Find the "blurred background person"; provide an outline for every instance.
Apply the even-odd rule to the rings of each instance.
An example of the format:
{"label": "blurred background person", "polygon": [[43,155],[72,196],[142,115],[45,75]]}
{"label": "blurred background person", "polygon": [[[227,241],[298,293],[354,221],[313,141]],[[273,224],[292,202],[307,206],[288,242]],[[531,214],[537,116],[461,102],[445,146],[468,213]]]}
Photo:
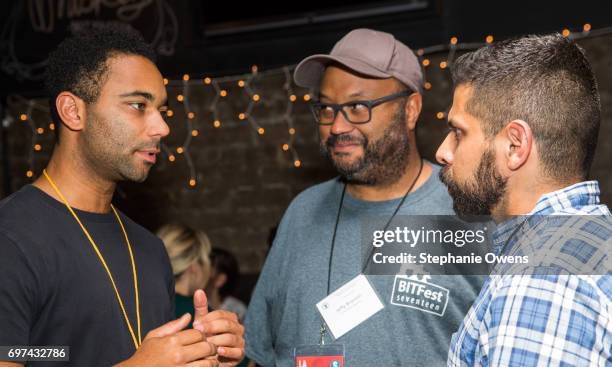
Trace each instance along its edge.
{"label": "blurred background person", "polygon": [[[175,314],[182,315],[186,313],[194,314],[193,296],[197,289],[204,289],[207,296],[209,311],[216,310],[223,310],[236,313],[241,323],[246,312],[246,305],[238,299],[230,295],[235,289],[238,283],[239,271],[237,259],[230,252],[217,248],[213,249],[209,238],[204,231],[195,229],[181,224],[166,224],[157,231],[157,235],[163,242],[169,256],[175,281]],[[245,358],[237,367],[249,365],[249,359]]]}
{"label": "blurred background person", "polygon": [[246,313],[247,306],[239,299],[233,296],[233,292],[237,289],[239,278],[239,266],[236,257],[228,251],[218,248],[213,248],[211,252],[210,259],[212,266],[211,272],[208,284],[206,288],[206,293],[209,298],[209,307],[216,310],[218,309],[233,312],[237,314],[240,321],[242,322]]}
{"label": "blurred background person", "polygon": [[[163,241],[169,256],[172,266],[175,283],[175,313],[181,315],[188,313],[193,314],[194,310],[193,303],[193,296],[196,290],[205,288],[209,280],[211,271],[210,253],[211,251],[211,243],[205,232],[182,225],[176,224],[168,224],[161,227],[157,232],[158,237]],[[209,299],[209,310],[210,308],[210,297]]]}

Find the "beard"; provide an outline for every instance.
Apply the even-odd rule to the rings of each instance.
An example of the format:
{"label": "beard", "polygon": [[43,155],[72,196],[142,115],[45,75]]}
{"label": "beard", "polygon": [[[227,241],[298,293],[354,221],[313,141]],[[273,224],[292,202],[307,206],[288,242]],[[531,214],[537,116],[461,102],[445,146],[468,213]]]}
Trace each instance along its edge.
{"label": "beard", "polygon": [[500,201],[506,189],[507,180],[500,175],[495,166],[495,157],[492,149],[489,148],[484,152],[471,183],[461,184],[453,180],[449,172],[448,167],[444,167],[439,174],[441,180],[447,187],[449,193],[453,200],[453,208],[459,216],[486,215],[490,215],[492,210]]}
{"label": "beard", "polygon": [[124,181],[142,182],[147,178],[151,165],[147,163],[138,164],[135,158],[136,151],[144,149],[155,148],[159,146],[159,141],[135,143],[132,132],[127,128],[127,123],[117,120],[109,120],[90,110],[87,125],[87,129],[83,131],[82,138],[83,155],[91,168],[97,173],[115,182]]}
{"label": "beard", "polygon": [[[322,154],[330,160],[344,181],[351,184],[372,186],[379,185],[388,185],[394,183],[403,175],[409,160],[409,151],[410,147],[406,123],[405,102],[403,102],[390,125],[384,131],[379,139],[371,142],[365,135],[355,137],[347,134],[336,135],[330,134],[327,140],[321,142],[320,147]],[[359,144],[363,150],[363,156],[351,162],[346,162],[332,153],[332,149],[337,142]]]}

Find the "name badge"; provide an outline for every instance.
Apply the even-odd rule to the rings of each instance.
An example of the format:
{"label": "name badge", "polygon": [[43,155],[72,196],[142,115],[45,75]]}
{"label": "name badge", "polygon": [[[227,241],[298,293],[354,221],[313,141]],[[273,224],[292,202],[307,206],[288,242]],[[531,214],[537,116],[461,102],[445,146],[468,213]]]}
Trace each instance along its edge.
{"label": "name badge", "polygon": [[337,339],[351,330],[384,308],[383,304],[367,279],[365,275],[361,274],[344,285],[316,304],[317,308],[333,337]]}
{"label": "name badge", "polygon": [[331,344],[329,345],[307,345],[294,348],[295,367],[344,367],[344,360],[345,356],[344,345],[340,344]]}

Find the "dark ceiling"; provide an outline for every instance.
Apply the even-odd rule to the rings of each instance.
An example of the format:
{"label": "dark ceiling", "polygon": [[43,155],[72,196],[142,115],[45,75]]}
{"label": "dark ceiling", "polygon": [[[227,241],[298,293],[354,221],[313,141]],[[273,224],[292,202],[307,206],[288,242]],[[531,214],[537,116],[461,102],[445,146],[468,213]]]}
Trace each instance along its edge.
{"label": "dark ceiling", "polygon": [[76,2],[57,0],[54,7],[44,0],[13,0],[3,2],[4,11],[0,15],[2,30],[0,37],[0,94],[5,95],[13,92],[33,97],[42,93],[40,80],[36,78],[44,67],[44,60],[49,51],[64,37],[77,27],[90,27],[108,21],[127,23],[140,30],[148,40],[158,39],[160,51],[170,43],[174,47],[172,55],[160,56],[159,65],[164,75],[175,78],[185,72],[215,76],[248,72],[251,65],[257,64],[261,70],[297,63],[304,57],[314,53],[327,52],[339,38],[353,28],[368,27],[390,32],[413,48],[418,48],[447,42],[451,36],[457,36],[460,42],[482,42],[486,35],[493,34],[497,40],[520,34],[559,31],[566,27],[577,31],[585,23],[590,23],[594,29],[612,26],[612,2],[588,1],[575,2],[523,0],[494,2],[482,0],[464,1],[448,0],[372,1],[352,1],[348,7],[345,1],[334,0],[264,4],[257,2],[246,3],[190,0],[134,0],[127,3],[133,6],[119,9],[106,7],[102,1],[91,1],[93,9],[69,7]]}

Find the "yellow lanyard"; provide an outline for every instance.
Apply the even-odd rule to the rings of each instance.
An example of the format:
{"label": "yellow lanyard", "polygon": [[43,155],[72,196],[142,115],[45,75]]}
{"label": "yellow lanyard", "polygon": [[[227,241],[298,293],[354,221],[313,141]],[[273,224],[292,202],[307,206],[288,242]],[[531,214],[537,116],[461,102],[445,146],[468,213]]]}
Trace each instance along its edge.
{"label": "yellow lanyard", "polygon": [[43,173],[45,177],[71,213],[83,231],[93,247],[99,259],[106,271],[114,289],[118,301],[124,316],[128,328],[134,343],[135,348],[138,349],[142,343],[141,334],[141,326],[139,306],[139,297],[136,268],[132,250],[127,233],[121,220],[114,206],[111,203],[111,207],[119,223],[125,237],[125,238],[129,252],[133,273],[135,297],[138,334],[138,340],[136,337],[124,306],[122,299],[116,286],[115,282],[108,266],[97,246],[87,230],[67,201],[48,174],[44,168]]}

